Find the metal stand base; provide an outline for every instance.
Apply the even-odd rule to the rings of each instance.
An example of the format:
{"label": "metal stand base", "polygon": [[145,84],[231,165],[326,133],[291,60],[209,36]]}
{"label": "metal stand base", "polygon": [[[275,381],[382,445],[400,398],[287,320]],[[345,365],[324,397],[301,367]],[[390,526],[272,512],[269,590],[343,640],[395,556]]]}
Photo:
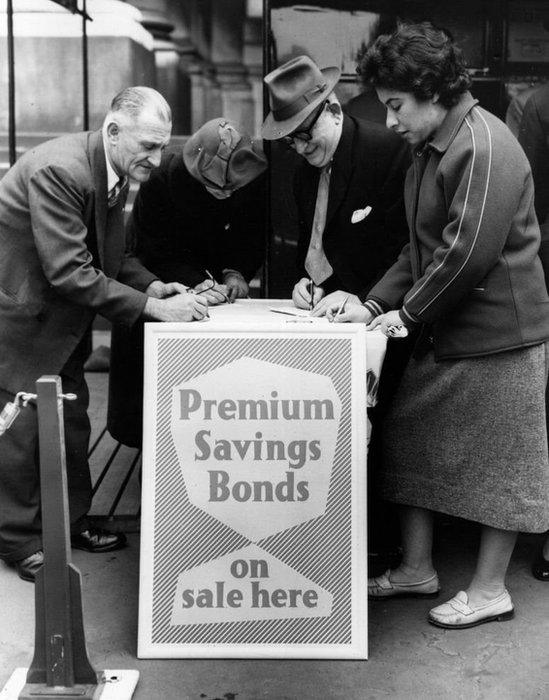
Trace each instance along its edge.
{"label": "metal stand base", "polygon": [[[27,668],[17,668],[12,675],[0,693],[0,700],[16,700],[20,697],[20,693],[27,687],[28,697],[34,700],[58,700],[67,699],[82,700],[90,696],[85,694],[90,686],[76,685],[71,688],[57,687],[50,687],[40,684],[34,684],[26,685]],[[93,700],[131,700],[139,679],[139,670],[106,670],[100,673]]]}

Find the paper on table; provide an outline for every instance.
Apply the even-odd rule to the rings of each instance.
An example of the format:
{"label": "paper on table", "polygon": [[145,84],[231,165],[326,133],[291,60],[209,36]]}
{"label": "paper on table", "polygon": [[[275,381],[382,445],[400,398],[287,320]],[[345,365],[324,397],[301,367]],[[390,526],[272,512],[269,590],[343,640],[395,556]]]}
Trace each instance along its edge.
{"label": "paper on table", "polygon": [[310,310],[306,309],[295,308],[289,307],[269,307],[269,310],[273,312],[278,313],[294,316],[303,317],[310,317]]}

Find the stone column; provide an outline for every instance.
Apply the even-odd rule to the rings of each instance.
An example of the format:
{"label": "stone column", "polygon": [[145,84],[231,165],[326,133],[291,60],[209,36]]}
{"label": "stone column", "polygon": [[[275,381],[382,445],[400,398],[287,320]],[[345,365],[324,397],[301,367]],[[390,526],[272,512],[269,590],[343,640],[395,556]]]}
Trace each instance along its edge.
{"label": "stone column", "polygon": [[[16,75],[16,127],[18,132],[55,133],[80,130],[83,126],[82,64],[82,20],[57,4],[40,0],[14,0],[15,67]],[[154,67],[151,36],[140,23],[141,15],[137,9],[117,0],[88,0],[87,11],[94,20],[87,23],[89,74],[89,94],[90,128],[95,129],[100,126],[113,96],[124,87],[137,84],[154,85]],[[0,70],[0,132],[7,128],[7,71]],[[6,56],[6,26],[0,22],[0,56]],[[0,13],[4,3],[0,0]],[[3,59],[0,64],[4,68]]]}
{"label": "stone column", "polygon": [[211,32],[210,55],[219,87],[221,114],[226,117],[235,121],[250,131],[254,131],[255,127],[254,102],[252,90],[248,77],[248,72],[244,62],[244,31],[246,16],[246,0],[216,0],[211,5]]}
{"label": "stone column", "polygon": [[245,24],[244,43],[244,62],[246,66],[248,74],[248,79],[251,87],[253,104],[253,134],[258,137],[263,120],[263,50],[262,21],[261,17],[248,17]]}
{"label": "stone column", "polygon": [[139,9],[142,18],[141,22],[143,26],[153,37],[153,47],[155,70],[155,87],[166,99],[171,106],[174,132],[180,125],[179,106],[177,100],[177,66],[179,58],[177,48],[171,40],[170,35],[174,28],[166,13],[166,0],[128,0],[128,3]]}

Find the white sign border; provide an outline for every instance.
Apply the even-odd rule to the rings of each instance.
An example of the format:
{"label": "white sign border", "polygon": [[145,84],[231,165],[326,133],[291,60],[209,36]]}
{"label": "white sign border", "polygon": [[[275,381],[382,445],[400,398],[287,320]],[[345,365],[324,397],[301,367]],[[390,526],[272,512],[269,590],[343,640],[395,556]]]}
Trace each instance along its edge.
{"label": "white sign border", "polygon": [[[263,323],[253,330],[248,323],[236,322],[223,324],[145,323],[144,415],[140,568],[138,638],[137,658],[239,658],[262,659],[335,659],[364,660],[368,658],[367,611],[367,582],[366,439],[366,371],[367,367],[365,327],[361,324],[299,326],[282,328],[278,323]],[[155,465],[155,412],[158,376],[158,342],[160,338],[173,337],[179,334],[199,338],[214,334],[257,338],[266,337],[296,336],[310,338],[337,334],[351,339],[352,390],[351,405],[352,437],[351,451],[352,471],[351,477],[352,489],[351,509],[352,547],[351,644],[242,644],[186,644],[156,643],[152,641],[154,522],[156,476],[151,465]]]}

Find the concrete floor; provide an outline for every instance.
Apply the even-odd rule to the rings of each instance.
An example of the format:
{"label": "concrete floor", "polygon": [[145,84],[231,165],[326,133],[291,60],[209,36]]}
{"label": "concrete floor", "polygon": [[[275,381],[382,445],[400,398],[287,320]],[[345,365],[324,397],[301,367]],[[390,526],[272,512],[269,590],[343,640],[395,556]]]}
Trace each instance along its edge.
{"label": "concrete floor", "polygon": [[[95,669],[139,669],[140,680],[133,698],[137,700],[293,700],[441,699],[524,700],[549,697],[549,584],[536,581],[530,574],[530,563],[541,541],[541,537],[521,535],[509,570],[508,585],[517,612],[514,621],[494,622],[471,630],[451,631],[430,627],[425,618],[433,600],[395,600],[370,604],[369,638],[370,654],[369,661],[137,660],[136,651],[138,603],[139,535],[130,534],[128,549],[99,556],[73,550],[73,562],[81,572],[84,617],[89,657]],[[34,646],[34,586],[19,579],[14,571],[0,562],[0,690],[17,667],[30,665]],[[477,530],[471,524],[452,519],[442,519],[437,523],[436,562],[443,587],[440,603],[465,586],[474,564]]]}
{"label": "concrete floor", "polygon": [[[371,603],[369,633],[370,655],[369,661],[149,660],[136,660],[139,536],[129,535],[130,546],[123,551],[97,556],[74,550],[73,562],[82,573],[83,608],[89,657],[96,671],[112,668],[139,669],[140,680],[133,698],[137,700],[312,700],[324,699],[359,700],[383,698],[513,699],[549,698],[549,584],[538,582],[529,575],[529,563],[537,545],[537,537],[521,537],[510,570],[508,585],[518,613],[513,621],[496,622],[468,630],[448,631],[432,627],[424,620],[432,601],[406,600]],[[34,616],[33,585],[21,581],[12,569],[0,564],[1,617],[0,634],[0,689],[16,667],[29,665],[33,654]],[[440,522],[437,563],[445,597],[465,584],[474,562],[474,528],[456,521]]]}

